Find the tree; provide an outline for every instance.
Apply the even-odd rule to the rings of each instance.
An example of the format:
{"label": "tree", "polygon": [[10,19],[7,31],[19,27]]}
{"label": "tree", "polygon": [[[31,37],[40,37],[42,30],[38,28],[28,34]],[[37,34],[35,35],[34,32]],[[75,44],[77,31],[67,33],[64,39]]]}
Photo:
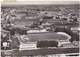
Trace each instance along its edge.
{"label": "tree", "polygon": [[56,41],[38,41],[37,44],[37,48],[42,48],[40,49],[45,48],[43,49],[50,47],[57,47],[58,46],[58,42]]}
{"label": "tree", "polygon": [[56,41],[48,41],[48,42],[47,46],[50,47],[57,47],[58,46],[58,42]]}

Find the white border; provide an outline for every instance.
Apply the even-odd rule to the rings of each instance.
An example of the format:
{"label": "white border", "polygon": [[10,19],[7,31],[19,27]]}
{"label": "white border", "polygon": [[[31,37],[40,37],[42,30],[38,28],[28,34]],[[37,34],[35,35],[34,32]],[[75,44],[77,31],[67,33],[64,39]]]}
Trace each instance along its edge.
{"label": "white border", "polygon": [[[19,1],[80,1],[78,0],[16,0]],[[4,1],[2,0],[0,0],[0,1]]]}

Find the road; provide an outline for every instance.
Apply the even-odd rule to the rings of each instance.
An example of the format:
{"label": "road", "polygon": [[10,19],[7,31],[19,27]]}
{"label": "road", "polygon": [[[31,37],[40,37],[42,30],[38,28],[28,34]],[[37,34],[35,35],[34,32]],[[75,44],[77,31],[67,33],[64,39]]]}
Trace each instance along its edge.
{"label": "road", "polygon": [[[12,56],[20,56],[18,57],[23,56],[33,56],[40,55],[44,55],[57,54],[61,54],[74,53],[79,53],[79,48],[57,48],[55,49],[43,49],[31,50],[18,51],[5,51],[3,52],[2,55],[3,56],[7,55]],[[4,52],[5,52],[7,53],[5,54]],[[11,54],[11,52],[12,52],[12,53]]]}

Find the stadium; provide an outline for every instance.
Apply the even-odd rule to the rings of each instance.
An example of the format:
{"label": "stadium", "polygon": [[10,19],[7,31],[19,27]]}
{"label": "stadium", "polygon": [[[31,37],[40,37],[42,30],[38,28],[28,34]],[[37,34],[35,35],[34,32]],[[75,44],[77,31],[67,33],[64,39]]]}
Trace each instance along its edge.
{"label": "stadium", "polygon": [[71,5],[47,5],[49,6],[45,5],[44,6],[42,5],[25,5],[19,6],[21,5],[14,6],[10,6],[2,5],[1,12],[1,30],[2,28],[1,33],[1,54],[3,57],[7,55],[10,56],[26,56],[30,57],[29,56],[37,57],[42,56],[47,56],[47,57],[51,56],[55,56],[56,54],[58,55],[62,54],[61,55],[69,56],[71,55],[75,56],[79,56],[79,33],[80,29],[79,24],[79,17],[80,19],[79,14],[80,16],[79,11],[79,4],[75,4]]}

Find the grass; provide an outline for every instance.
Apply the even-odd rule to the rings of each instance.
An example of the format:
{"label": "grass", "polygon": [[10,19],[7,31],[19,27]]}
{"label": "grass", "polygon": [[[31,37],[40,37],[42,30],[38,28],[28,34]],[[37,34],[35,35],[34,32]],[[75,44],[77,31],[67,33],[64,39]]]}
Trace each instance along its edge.
{"label": "grass", "polygon": [[65,36],[54,33],[43,33],[41,34],[28,34],[28,36],[31,42],[33,42],[43,40],[57,40],[55,41],[62,40],[66,40],[68,38]]}

